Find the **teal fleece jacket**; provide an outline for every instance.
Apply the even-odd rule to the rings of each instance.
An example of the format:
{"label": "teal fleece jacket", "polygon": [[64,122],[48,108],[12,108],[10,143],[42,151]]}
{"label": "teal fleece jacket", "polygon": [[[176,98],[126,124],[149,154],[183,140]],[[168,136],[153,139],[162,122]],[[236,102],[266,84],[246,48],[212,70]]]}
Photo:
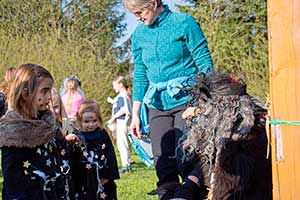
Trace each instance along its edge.
{"label": "teal fleece jacket", "polygon": [[[170,11],[167,5],[164,5],[164,11],[157,18],[153,24],[148,26],[140,23],[134,32],[132,38],[132,51],[134,62],[133,98],[133,101],[138,101],[142,102],[150,82],[154,83],[165,82],[180,77],[195,77],[199,71],[206,74],[213,72],[213,65],[210,53],[208,49],[206,38],[203,34],[199,24],[188,14],[177,13]],[[180,94],[172,98],[165,89],[155,95],[150,107],[160,110],[169,110],[175,108],[188,102],[188,96],[187,92],[180,92]]]}

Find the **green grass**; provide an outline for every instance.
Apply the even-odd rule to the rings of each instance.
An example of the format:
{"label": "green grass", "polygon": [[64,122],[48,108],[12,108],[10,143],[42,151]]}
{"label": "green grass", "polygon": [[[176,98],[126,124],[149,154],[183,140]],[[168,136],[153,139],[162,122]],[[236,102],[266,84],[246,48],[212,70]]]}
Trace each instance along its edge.
{"label": "green grass", "polygon": [[157,199],[157,196],[153,196],[147,195],[147,193],[156,188],[156,182],[157,180],[154,167],[149,168],[139,159],[137,155],[132,153],[131,158],[131,159],[135,161],[135,162],[132,166],[132,172],[123,174],[121,174],[121,178],[118,180],[116,180],[117,188],[118,200],[152,200]]}
{"label": "green grass", "polygon": [[[156,181],[157,181],[154,167],[152,167],[148,168],[138,157],[135,153],[132,153],[131,158],[131,159],[136,163],[132,164],[132,172],[119,175],[121,176],[119,180],[117,180],[116,179],[118,200],[152,200],[157,199],[157,196],[151,196],[146,194],[155,188],[156,186]],[[1,169],[0,182],[0,199],[2,199],[2,192],[1,194],[2,189],[2,185],[3,179],[2,175],[2,171]],[[118,157],[118,163],[120,163],[118,152],[116,149],[117,159]]]}

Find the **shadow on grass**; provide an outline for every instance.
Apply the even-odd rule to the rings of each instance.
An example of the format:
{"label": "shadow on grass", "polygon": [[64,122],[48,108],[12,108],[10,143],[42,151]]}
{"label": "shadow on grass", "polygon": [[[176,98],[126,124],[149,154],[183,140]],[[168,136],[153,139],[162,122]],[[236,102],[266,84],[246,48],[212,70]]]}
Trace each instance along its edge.
{"label": "shadow on grass", "polygon": [[132,168],[138,168],[136,169],[142,168],[143,169],[147,168],[145,169],[151,169],[154,167],[147,167],[144,163],[140,161],[138,161],[134,162],[132,165],[131,163]]}

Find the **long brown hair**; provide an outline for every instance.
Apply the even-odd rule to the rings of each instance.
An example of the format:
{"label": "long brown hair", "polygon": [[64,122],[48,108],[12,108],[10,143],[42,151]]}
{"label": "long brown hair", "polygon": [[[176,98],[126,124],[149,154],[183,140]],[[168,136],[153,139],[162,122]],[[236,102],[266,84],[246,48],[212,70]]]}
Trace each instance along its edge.
{"label": "long brown hair", "polygon": [[100,108],[96,101],[92,100],[86,100],[80,105],[79,112],[78,110],[76,121],[79,128],[82,129],[82,118],[84,113],[87,112],[91,112],[95,113],[99,121],[98,127],[101,129],[103,129],[103,120],[101,114]]}
{"label": "long brown hair", "polygon": [[[50,72],[43,67],[35,64],[22,64],[16,72],[16,76],[10,88],[8,98],[9,102],[14,110],[18,112],[25,117],[30,118],[36,118],[38,113],[37,109],[36,109],[32,103],[37,91],[39,85],[43,79],[48,78],[55,82]],[[26,89],[28,98],[25,99],[22,94]]]}

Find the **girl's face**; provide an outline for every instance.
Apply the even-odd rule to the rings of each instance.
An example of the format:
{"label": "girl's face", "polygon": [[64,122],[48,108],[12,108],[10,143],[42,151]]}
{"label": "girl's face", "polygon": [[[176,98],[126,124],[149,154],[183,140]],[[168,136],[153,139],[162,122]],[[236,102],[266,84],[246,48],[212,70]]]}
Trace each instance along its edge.
{"label": "girl's face", "polygon": [[49,109],[49,105],[51,101],[51,90],[53,85],[53,81],[51,79],[47,78],[43,78],[40,83],[36,91],[35,95],[33,99],[33,104],[37,109],[37,111],[44,111]]}
{"label": "girl's face", "polygon": [[75,80],[72,79],[68,81],[67,84],[67,88],[70,89],[75,89],[76,88],[76,84]]}
{"label": "girl's face", "polygon": [[95,112],[84,112],[82,116],[82,122],[81,127],[82,125],[82,131],[89,132],[93,131],[97,128],[98,128],[99,123],[100,123],[98,118]]}
{"label": "girl's face", "polygon": [[118,93],[120,92],[120,87],[121,89],[122,84],[117,82],[118,81],[113,81],[112,85],[113,83],[113,88],[117,94]]}
{"label": "girl's face", "polygon": [[52,102],[52,106],[51,108],[54,113],[55,113],[55,114],[57,118],[60,114],[60,104],[59,97],[57,93],[57,91],[53,90],[51,92],[52,97],[51,102]]}

